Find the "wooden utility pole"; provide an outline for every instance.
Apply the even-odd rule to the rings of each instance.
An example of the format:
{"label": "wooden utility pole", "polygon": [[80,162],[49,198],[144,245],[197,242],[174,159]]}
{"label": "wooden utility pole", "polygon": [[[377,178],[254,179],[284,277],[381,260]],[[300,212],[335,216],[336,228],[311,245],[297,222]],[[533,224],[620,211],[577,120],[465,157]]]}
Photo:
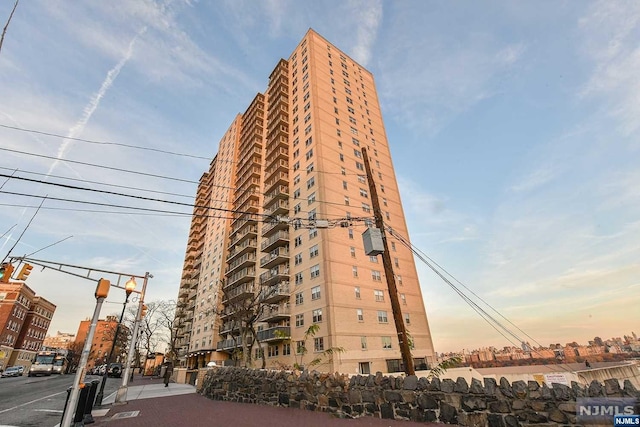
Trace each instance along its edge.
{"label": "wooden utility pole", "polygon": [[399,345],[406,375],[414,375],[415,371],[407,334],[398,297],[398,293],[385,231],[382,213],[379,202],[377,192],[367,153],[366,148],[362,148],[363,159],[365,167],[375,220],[376,227],[380,230],[384,249],[382,256],[383,263],[392,311],[398,337]]}

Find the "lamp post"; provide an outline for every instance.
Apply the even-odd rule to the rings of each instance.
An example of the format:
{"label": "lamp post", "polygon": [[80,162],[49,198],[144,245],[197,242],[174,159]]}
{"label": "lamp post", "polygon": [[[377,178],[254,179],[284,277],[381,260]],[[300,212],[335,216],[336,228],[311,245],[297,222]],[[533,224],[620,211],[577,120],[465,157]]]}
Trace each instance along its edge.
{"label": "lamp post", "polygon": [[99,406],[102,405],[104,394],[104,390],[108,376],[109,366],[113,357],[119,333],[125,312],[126,306],[128,302],[129,297],[136,287],[136,283],[133,277],[127,281],[125,285],[126,298],[124,303],[120,318],[116,328],[113,341],[108,357],[106,361],[106,368],[102,380],[99,391],[96,396],[95,406]]}
{"label": "lamp post", "polygon": [[149,278],[153,278],[153,275],[146,271],[144,278],[140,299],[136,316],[129,350],[127,358],[126,366],[121,385],[116,394],[115,400],[116,404],[123,404],[127,402],[128,383],[131,366],[133,360],[139,325],[143,317],[147,307],[144,305],[144,301],[146,293],[146,288]]}

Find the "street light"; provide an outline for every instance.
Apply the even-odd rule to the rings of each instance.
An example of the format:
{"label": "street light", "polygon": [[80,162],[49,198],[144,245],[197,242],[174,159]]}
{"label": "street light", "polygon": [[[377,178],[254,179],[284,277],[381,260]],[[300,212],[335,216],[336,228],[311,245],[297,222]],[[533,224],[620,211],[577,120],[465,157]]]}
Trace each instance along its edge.
{"label": "street light", "polygon": [[126,299],[125,300],[119,321],[116,328],[112,345],[110,351],[109,355],[106,362],[106,368],[102,380],[99,391],[96,396],[95,405],[97,406],[102,405],[104,394],[104,390],[106,383],[108,375],[109,367],[116,346],[120,328],[122,323],[129,297],[134,290],[136,286],[135,278],[131,277],[125,284]]}

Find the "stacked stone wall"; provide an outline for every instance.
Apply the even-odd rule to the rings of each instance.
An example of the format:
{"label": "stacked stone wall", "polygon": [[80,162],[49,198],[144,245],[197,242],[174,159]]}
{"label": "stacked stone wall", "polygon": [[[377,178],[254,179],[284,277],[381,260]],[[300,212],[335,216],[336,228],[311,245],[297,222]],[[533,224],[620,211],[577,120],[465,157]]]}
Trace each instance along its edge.
{"label": "stacked stone wall", "polygon": [[438,422],[468,426],[510,427],[534,425],[576,425],[576,400],[583,397],[629,397],[640,398],[640,394],[629,380],[625,380],[623,389],[617,380],[611,379],[602,384],[594,380],[588,387],[573,382],[571,387],[555,383],[551,388],[544,384],[540,386],[536,381],[516,381],[511,384],[504,378],[499,381],[486,377],[483,383],[474,378],[470,384],[463,378],[441,380],[437,378],[430,381],[425,378],[384,376],[380,373],[367,376],[351,376],[337,374],[260,370],[229,367],[218,367],[207,370],[202,382],[198,382],[200,394],[212,399],[254,404],[262,404],[295,408],[332,413],[341,418],[355,418],[367,416],[386,419],[409,420],[420,422]]}

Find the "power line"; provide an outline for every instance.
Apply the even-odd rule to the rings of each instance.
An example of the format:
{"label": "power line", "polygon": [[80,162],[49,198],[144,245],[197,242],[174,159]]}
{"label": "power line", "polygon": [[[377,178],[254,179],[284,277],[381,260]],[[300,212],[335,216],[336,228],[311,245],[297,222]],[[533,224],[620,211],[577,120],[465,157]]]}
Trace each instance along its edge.
{"label": "power line", "polygon": [[[423,262],[446,283],[475,311],[491,326],[510,343],[516,347],[519,346],[504,334],[509,335],[521,343],[525,341],[505,326],[498,320],[481,307],[444,276],[442,272],[435,268],[434,264],[475,296],[492,310],[541,347],[543,346],[523,331],[484,300],[477,295],[448,272],[411,243],[404,237],[398,234],[390,227],[385,227],[393,237],[394,237],[402,244],[408,248]],[[573,372],[561,365],[556,365],[567,372]],[[538,352],[537,350],[531,349],[532,352]]]}
{"label": "power line", "polygon": [[28,129],[19,127],[0,124],[0,127],[13,130],[41,135],[54,137],[92,144],[117,146],[127,148],[149,151],[176,156],[207,160],[210,161],[210,157],[174,152],[160,149],[128,144],[113,142],[89,140],[87,139],[72,137],[32,129]]}
{"label": "power line", "polygon": [[126,173],[139,175],[163,179],[176,181],[195,184],[200,184],[196,181],[160,175],[142,172],[135,171],[119,168],[107,166],[85,162],[61,158],[39,154],[31,153],[23,151],[0,147],[0,150],[31,156],[50,159],[60,161],[94,167]]}
{"label": "power line", "polygon": [[17,172],[41,176],[51,177],[61,179],[74,181],[95,184],[112,187],[119,188],[123,188],[140,191],[174,196],[193,199],[194,196],[191,196],[177,193],[167,192],[156,190],[147,189],[136,187],[114,184],[106,183],[97,181],[87,180],[76,178],[67,177],[59,175],[49,174],[24,170],[22,169],[8,168],[0,166],[0,169],[9,170],[14,170]]}
{"label": "power line", "polygon": [[[67,211],[76,212],[97,213],[114,214],[137,215],[159,216],[178,217],[191,217],[195,215],[188,213],[181,214],[175,213],[176,214],[146,213],[133,212],[119,211],[111,211],[92,209],[76,209],[72,208],[52,207],[43,206],[41,209],[44,210],[50,210]],[[38,208],[38,205],[31,205],[8,203],[0,203],[0,206],[24,208]],[[1,239],[4,235],[0,237]]]}

